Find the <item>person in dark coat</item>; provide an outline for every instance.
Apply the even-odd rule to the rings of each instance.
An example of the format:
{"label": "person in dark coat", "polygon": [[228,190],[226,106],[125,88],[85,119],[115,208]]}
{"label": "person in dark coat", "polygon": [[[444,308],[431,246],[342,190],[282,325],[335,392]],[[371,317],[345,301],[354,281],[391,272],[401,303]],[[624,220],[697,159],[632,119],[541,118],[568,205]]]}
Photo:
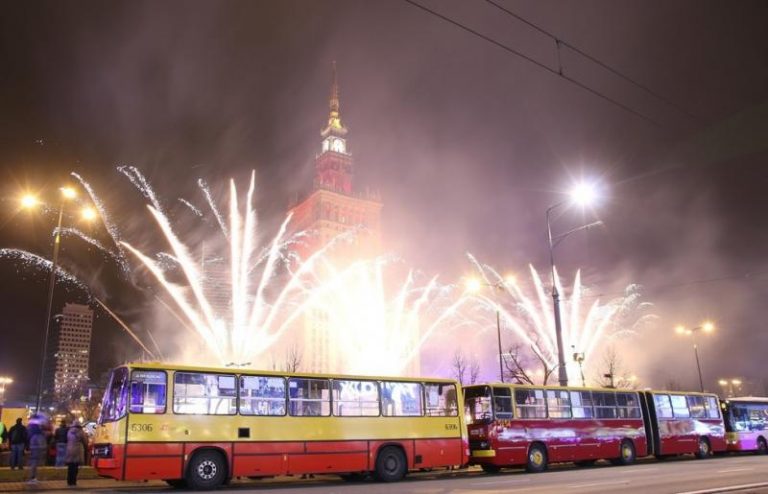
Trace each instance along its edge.
{"label": "person in dark coat", "polygon": [[84,432],[82,426],[79,422],[75,422],[69,429],[67,435],[67,442],[65,456],[64,460],[68,467],[67,480],[67,485],[72,486],[76,485],[79,466],[85,462],[85,453],[88,446],[88,441]]}
{"label": "person in dark coat", "polygon": [[16,468],[23,469],[23,465],[24,451],[27,445],[28,439],[28,435],[27,428],[22,423],[22,418],[16,418],[16,424],[10,429],[8,434],[11,451],[10,466],[12,470]]}
{"label": "person in dark coat", "polygon": [[56,430],[54,434],[54,440],[56,448],[56,452],[55,467],[61,467],[65,465],[64,456],[65,458],[67,443],[68,427],[65,420],[61,420],[60,425]]}
{"label": "person in dark coat", "polygon": [[48,442],[44,431],[40,424],[35,422],[30,424],[28,430],[30,455],[29,456],[30,475],[27,483],[37,483],[38,481],[36,477],[38,465],[44,465],[48,446]]}

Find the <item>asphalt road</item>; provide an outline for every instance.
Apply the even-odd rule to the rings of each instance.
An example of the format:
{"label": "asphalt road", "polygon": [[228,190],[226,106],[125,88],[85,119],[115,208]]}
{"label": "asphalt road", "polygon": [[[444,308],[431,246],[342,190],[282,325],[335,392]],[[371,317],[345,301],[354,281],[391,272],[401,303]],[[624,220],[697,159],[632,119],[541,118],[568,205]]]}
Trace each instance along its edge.
{"label": "asphalt road", "polygon": [[[328,475],[309,480],[300,480],[294,477],[252,481],[236,481],[228,488],[218,492],[248,493],[365,494],[442,494],[547,493],[585,494],[616,493],[689,494],[709,492],[732,492],[768,494],[768,456],[745,455],[698,460],[685,458],[662,461],[643,461],[627,468],[600,463],[593,467],[579,468],[569,464],[552,467],[549,471],[539,474],[528,474],[519,469],[505,471],[497,475],[487,475],[476,469],[466,471],[414,473],[401,482],[386,484],[370,481],[347,483],[334,476]],[[111,487],[86,490],[81,488],[77,492],[92,492],[100,494],[138,492],[144,494],[178,492],[154,483],[140,487],[121,487],[118,482]]]}

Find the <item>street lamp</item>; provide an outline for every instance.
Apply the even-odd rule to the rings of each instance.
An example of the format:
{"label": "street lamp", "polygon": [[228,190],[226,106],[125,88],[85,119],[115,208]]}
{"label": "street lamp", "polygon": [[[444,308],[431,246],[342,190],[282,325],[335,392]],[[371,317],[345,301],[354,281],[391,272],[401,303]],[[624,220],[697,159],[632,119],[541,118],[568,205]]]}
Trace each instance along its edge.
{"label": "street lamp", "polygon": [[13,379],[9,377],[4,376],[0,376],[0,405],[4,404],[5,398],[5,392],[6,386],[13,383]]}
{"label": "street lamp", "polygon": [[557,288],[554,257],[554,248],[568,236],[579,231],[602,225],[603,221],[597,221],[574,228],[559,235],[553,236],[550,217],[552,211],[566,204],[575,204],[586,206],[593,204],[598,196],[594,184],[582,183],[575,186],[571,192],[571,198],[549,207],[546,211],[546,221],[552,283],[552,292],[555,326],[556,339],[558,354],[558,368],[559,386],[568,386],[568,379],[565,361],[562,337],[562,326],[559,302],[559,292]]}
{"label": "street lamp", "polygon": [[[54,243],[50,279],[49,281],[46,314],[46,318],[41,360],[36,401],[36,412],[40,412],[43,390],[43,383],[47,356],[50,328],[52,307],[61,238],[62,223],[66,201],[73,199],[78,195],[73,187],[60,187],[61,197],[58,212],[58,219],[56,228],[54,231]],[[28,209],[36,207],[40,202],[37,197],[28,194],[22,197],[21,202],[22,206]],[[88,208],[83,212],[83,219],[91,219],[95,217],[95,213],[92,209]],[[92,211],[87,214],[85,211]]]}
{"label": "street lamp", "polygon": [[706,321],[698,326],[689,329],[682,325],[676,326],[675,330],[678,335],[691,336],[693,340],[693,344],[700,386],[700,391],[704,393],[704,388],[701,368],[698,350],[698,346],[695,337],[695,333],[701,331],[705,333],[710,333],[715,330],[715,326],[711,321]]}
{"label": "street lamp", "polygon": [[[509,276],[504,280],[499,281],[496,283],[484,283],[475,278],[470,278],[466,283],[467,290],[473,293],[479,291],[482,286],[486,286],[501,290],[505,289],[507,285],[515,282],[514,277]],[[500,312],[499,306],[497,302],[496,307],[496,318],[497,340],[499,356],[499,363],[500,381],[504,383],[503,360],[503,355],[501,337]]]}
{"label": "street lamp", "polygon": [[734,396],[734,390],[739,389],[742,384],[741,380],[737,378],[733,379],[721,379],[717,382],[721,385],[720,386],[724,388],[724,392],[727,387],[727,397],[730,398]]}

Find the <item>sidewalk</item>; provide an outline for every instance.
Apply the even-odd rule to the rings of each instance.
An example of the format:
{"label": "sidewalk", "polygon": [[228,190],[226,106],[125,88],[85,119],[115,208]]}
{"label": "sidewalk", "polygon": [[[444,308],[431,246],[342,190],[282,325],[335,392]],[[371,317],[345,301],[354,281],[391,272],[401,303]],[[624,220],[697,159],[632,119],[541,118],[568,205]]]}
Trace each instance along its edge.
{"label": "sidewalk", "polygon": [[38,468],[38,483],[34,484],[25,483],[29,474],[29,469],[11,471],[9,467],[0,467],[0,492],[49,491],[72,491],[110,488],[130,490],[132,488],[163,487],[167,485],[163,482],[119,482],[115,480],[98,477],[93,467],[81,467],[78,477],[77,488],[69,488],[66,484],[66,468],[42,467]]}

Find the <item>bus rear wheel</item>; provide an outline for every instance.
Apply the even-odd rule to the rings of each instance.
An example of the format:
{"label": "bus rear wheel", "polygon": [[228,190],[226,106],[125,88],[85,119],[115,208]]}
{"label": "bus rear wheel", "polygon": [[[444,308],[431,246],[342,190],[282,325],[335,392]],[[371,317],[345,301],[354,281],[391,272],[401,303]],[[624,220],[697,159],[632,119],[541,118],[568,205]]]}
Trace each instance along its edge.
{"label": "bus rear wheel", "polygon": [[611,460],[611,463],[615,465],[628,465],[634,463],[636,457],[636,453],[634,445],[630,440],[625,439],[621,442],[620,449],[620,453],[619,457]]}
{"label": "bus rear wheel", "polygon": [[392,482],[400,480],[405,476],[407,468],[405,456],[401,449],[393,446],[389,446],[382,449],[379,453],[376,462],[376,466],[375,473],[378,480],[384,482]]}
{"label": "bus rear wheel", "polygon": [[187,468],[186,482],[189,487],[196,490],[209,489],[213,489],[222,485],[226,478],[226,465],[224,457],[218,452],[209,450],[200,452],[194,455]]}
{"label": "bus rear wheel", "polygon": [[710,444],[707,438],[701,437],[703,438],[699,438],[698,449],[695,454],[696,458],[703,459],[708,458],[712,453],[711,449]]}
{"label": "bus rear wheel", "polygon": [[757,443],[757,453],[760,454],[764,454],[768,453],[768,445],[766,442],[765,438],[761,437],[759,437]]}
{"label": "bus rear wheel", "polygon": [[540,444],[534,444],[529,448],[526,467],[526,470],[531,473],[536,473],[543,472],[547,467],[547,455],[545,447]]}

